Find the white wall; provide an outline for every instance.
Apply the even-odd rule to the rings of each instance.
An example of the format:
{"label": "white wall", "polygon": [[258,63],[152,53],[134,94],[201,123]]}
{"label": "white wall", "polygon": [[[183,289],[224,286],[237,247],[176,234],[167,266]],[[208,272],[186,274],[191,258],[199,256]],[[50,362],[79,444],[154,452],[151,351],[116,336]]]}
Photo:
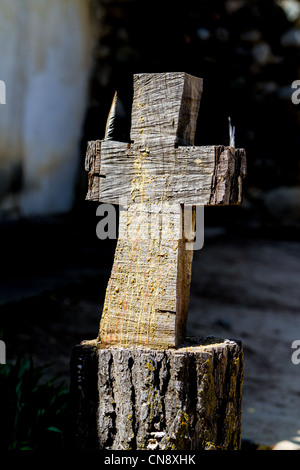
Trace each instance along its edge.
{"label": "white wall", "polygon": [[[0,217],[5,214],[24,215],[46,214],[68,211],[72,205],[74,193],[74,184],[79,162],[79,144],[87,103],[87,91],[90,69],[92,64],[93,26],[89,0],[0,0],[0,80],[4,80],[6,87],[6,104],[0,104]],[[18,176],[22,173],[22,187],[11,192],[11,185],[19,181]]]}

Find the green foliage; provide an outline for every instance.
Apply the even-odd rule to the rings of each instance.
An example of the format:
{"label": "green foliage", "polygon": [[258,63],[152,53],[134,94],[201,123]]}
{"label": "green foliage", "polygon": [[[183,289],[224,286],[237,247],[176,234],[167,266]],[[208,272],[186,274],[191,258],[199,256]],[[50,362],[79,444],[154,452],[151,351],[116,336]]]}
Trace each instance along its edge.
{"label": "green foliage", "polygon": [[59,450],[63,448],[62,433],[67,402],[67,389],[63,383],[57,383],[57,379],[43,381],[45,369],[50,365],[45,365],[41,367],[34,367],[32,357],[22,357],[17,360],[14,365],[0,365],[0,450],[37,450],[44,449]]}

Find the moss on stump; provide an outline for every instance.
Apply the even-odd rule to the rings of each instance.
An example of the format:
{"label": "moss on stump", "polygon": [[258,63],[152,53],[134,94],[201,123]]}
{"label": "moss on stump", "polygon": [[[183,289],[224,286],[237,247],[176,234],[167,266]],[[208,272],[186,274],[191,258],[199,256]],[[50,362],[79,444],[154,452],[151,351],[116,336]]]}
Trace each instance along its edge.
{"label": "moss on stump", "polygon": [[243,372],[243,352],[241,342],[221,339],[211,338],[189,338],[186,343],[175,349],[157,350],[142,348],[118,348],[102,349],[96,341],[84,342],[74,348],[71,363],[71,377],[69,415],[66,432],[66,446],[73,449],[90,450],[104,449],[153,450],[239,450],[241,438],[241,411]]}

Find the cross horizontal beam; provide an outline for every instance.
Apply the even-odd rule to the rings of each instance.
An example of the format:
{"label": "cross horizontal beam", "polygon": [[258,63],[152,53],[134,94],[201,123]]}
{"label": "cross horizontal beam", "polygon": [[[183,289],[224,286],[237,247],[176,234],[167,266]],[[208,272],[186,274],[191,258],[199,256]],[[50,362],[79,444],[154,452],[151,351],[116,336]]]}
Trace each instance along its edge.
{"label": "cross horizontal beam", "polygon": [[101,201],[118,205],[121,199],[133,202],[154,202],[165,200],[174,203],[189,205],[221,205],[240,204],[242,199],[242,181],[246,174],[246,157],[244,149],[234,149],[230,147],[218,146],[187,146],[175,148],[171,138],[168,143],[164,138],[164,147],[160,146],[160,138],[151,140],[151,147],[141,148],[140,145],[101,140],[89,142],[86,159],[86,169],[89,173],[89,186],[86,200]]}

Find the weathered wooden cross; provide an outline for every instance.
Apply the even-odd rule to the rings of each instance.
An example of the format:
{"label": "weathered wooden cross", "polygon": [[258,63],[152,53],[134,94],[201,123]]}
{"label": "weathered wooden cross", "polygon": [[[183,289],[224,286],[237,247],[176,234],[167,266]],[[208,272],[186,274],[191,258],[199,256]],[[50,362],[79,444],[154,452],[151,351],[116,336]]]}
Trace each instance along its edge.
{"label": "weathered wooden cross", "polygon": [[[90,341],[84,341],[73,350],[71,363],[70,408],[66,437],[69,447],[77,450],[124,449],[173,450],[240,449],[243,370],[243,352],[241,343],[235,340],[195,338],[185,338],[185,328],[187,316],[193,252],[191,248],[195,231],[195,205],[238,204],[241,200],[241,187],[246,165],[244,149],[234,149],[232,134],[229,147],[219,146],[194,147],[194,140],[203,80],[183,73],[139,74],[134,76],[134,93],[132,111],[131,143],[112,141],[113,133],[106,131],[104,140],[89,142],[86,159],[86,168],[89,172],[89,190],[86,199],[121,205],[126,209],[121,211],[119,234],[111,276],[108,283],[98,339]],[[114,115],[110,113],[108,122],[112,123]]]}
{"label": "weathered wooden cross", "polygon": [[86,199],[124,205],[127,209],[121,211],[119,236],[111,276],[108,284],[100,326],[99,337],[101,347],[120,346],[124,347],[139,346],[157,349],[174,348],[184,341],[189,297],[193,251],[188,246],[195,231],[195,206],[237,204],[241,202],[242,180],[246,171],[245,150],[221,146],[193,146],[202,89],[202,79],[183,73],[134,74],[134,89],[130,143],[119,142],[105,139],[88,142],[86,169],[89,173],[89,189]]}

